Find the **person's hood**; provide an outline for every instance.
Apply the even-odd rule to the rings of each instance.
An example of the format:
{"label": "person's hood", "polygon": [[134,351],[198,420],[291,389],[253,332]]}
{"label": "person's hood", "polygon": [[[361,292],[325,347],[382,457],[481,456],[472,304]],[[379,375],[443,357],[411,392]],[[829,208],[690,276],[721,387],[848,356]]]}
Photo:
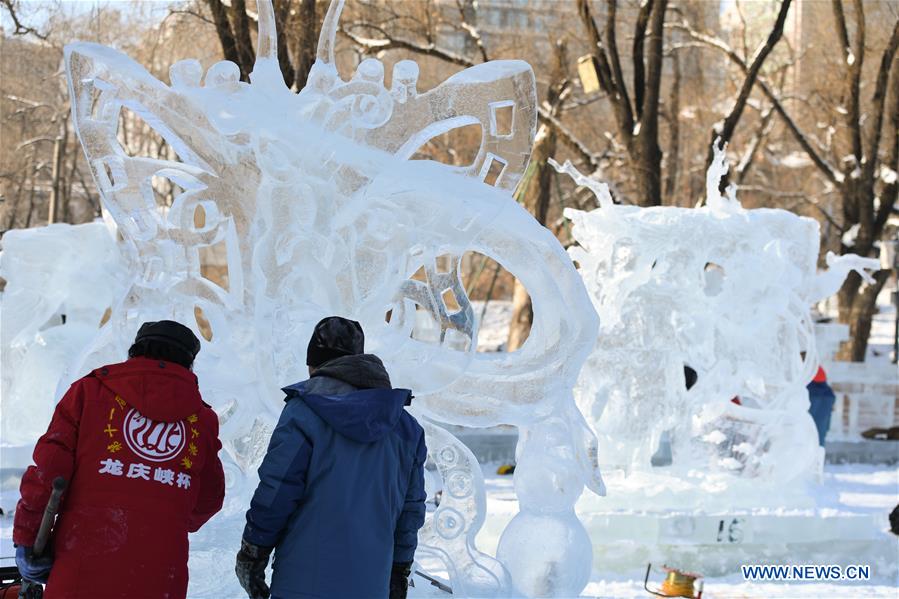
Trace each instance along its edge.
{"label": "person's hood", "polygon": [[199,391],[197,377],[188,369],[175,363],[145,358],[131,358],[125,362],[106,366],[95,370],[91,373],[106,387],[151,420],[170,422],[182,420],[199,411],[204,405]]}
{"label": "person's hood", "polygon": [[404,406],[410,403],[412,395],[409,389],[391,389],[389,377],[380,360],[375,355],[361,354],[342,357],[327,362],[315,371],[312,377],[308,380],[283,388],[287,396],[285,401],[300,399],[337,432],[357,442],[369,443],[382,439],[395,428],[403,412]]}
{"label": "person's hood", "polygon": [[312,379],[326,377],[347,383],[358,389],[391,389],[391,382],[388,374],[380,358],[372,354],[358,354],[339,357],[326,362],[316,369],[312,375]]}

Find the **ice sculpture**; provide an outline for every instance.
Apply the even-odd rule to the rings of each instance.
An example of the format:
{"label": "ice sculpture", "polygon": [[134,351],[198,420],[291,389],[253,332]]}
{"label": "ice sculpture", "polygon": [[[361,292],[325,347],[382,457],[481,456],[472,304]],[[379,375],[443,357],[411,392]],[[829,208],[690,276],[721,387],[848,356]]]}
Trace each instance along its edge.
{"label": "ice sculpture", "polygon": [[101,222],[78,225],[56,224],[36,229],[10,230],[3,235],[0,257],[0,274],[7,282],[0,304],[2,323],[0,330],[0,356],[3,366],[0,376],[0,424],[0,437],[7,446],[31,443],[45,431],[53,410],[57,384],[97,333],[106,312],[120,303],[129,283],[128,271],[115,242],[114,231]]}
{"label": "ice sculpture", "polygon": [[[578,246],[570,249],[602,321],[600,338],[582,373],[577,390],[578,403],[598,434],[602,466],[646,475],[643,490],[623,499],[629,508],[668,509],[676,508],[757,506],[766,489],[778,491],[772,500],[783,502],[791,489],[818,469],[822,455],[808,410],[807,386],[817,366],[810,310],[813,304],[836,290],[851,267],[870,280],[864,268],[879,268],[875,260],[827,256],[832,271],[817,275],[819,232],[817,221],[777,209],[743,210],[730,188],[725,197],[718,192],[718,182],[727,169],[723,150],[716,148],[716,163],[709,169],[707,206],[695,209],[614,205],[605,186],[577,173],[569,163],[559,168],[596,193],[601,207],[590,212],[566,210]],[[698,382],[688,390],[685,382],[685,366],[697,372]],[[674,497],[660,506],[658,493],[663,489]],[[657,460],[670,443],[670,458]]]}
{"label": "ice sculpture", "polygon": [[[418,65],[405,59],[394,64],[389,88],[384,85],[384,64],[372,58],[361,62],[349,82],[339,77],[334,60],[335,27],[344,2],[334,1],[325,17],[316,61],[306,87],[297,95],[285,87],[277,61],[272,3],[260,0],[257,60],[249,84],[239,81],[239,67],[225,60],[204,71],[197,60],[182,60],[170,69],[171,86],[160,82],[123,53],[91,43],[67,45],[65,55],[75,125],[105,205],[124,238],[125,252],[143,270],[95,343],[80,370],[121,357],[141,320],[163,316],[194,324],[198,308],[213,330],[196,366],[203,394],[220,415],[221,431],[229,456],[229,502],[244,504],[253,479],[244,476],[258,460],[281,404],[280,386],[305,377],[304,346],[313,325],[324,315],[341,314],[361,321],[372,350],[383,358],[395,383],[416,392],[415,412],[426,425],[430,455],[444,479],[445,497],[422,534],[423,548],[444,559],[457,594],[470,597],[511,593],[574,596],[587,584],[591,547],[572,507],[585,486],[602,493],[594,439],[571,394],[580,369],[596,340],[598,321],[582,282],[557,240],[518,205],[511,195],[527,165],[536,119],[534,75],[522,61],[496,61],[469,68],[423,94],[417,91]],[[534,324],[526,344],[517,353],[477,354],[477,324],[460,278],[459,262],[465,251],[477,251],[499,262],[526,286],[534,304]],[[476,460],[438,422],[479,426],[514,424],[520,427],[519,464],[514,478],[522,509],[504,532],[498,561],[477,551],[473,541],[484,516],[484,492]],[[481,125],[482,144],[473,164],[462,168],[409,158],[433,136],[470,124]],[[178,160],[167,161],[128,155],[115,138],[124,109],[144,120],[176,151]],[[201,276],[200,249],[225,246],[229,283],[226,289]],[[153,181],[167,180],[179,190],[171,206],[159,206],[153,192]],[[222,594],[221,578],[192,576],[192,594]],[[209,555],[195,557],[214,568],[223,568]],[[237,536],[240,527],[232,521],[226,535]],[[431,327],[415,326],[423,317]]]}

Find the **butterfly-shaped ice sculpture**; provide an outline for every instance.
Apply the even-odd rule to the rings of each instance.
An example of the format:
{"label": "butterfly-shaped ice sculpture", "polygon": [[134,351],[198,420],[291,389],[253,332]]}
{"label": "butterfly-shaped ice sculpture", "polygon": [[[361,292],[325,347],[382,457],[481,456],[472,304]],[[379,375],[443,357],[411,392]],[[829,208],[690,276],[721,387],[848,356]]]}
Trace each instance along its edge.
{"label": "butterfly-shaped ice sculpture", "polygon": [[[477,460],[456,439],[433,422],[480,426],[512,423],[522,429],[520,448],[556,456],[555,467],[520,468],[516,476],[552,488],[553,471],[576,471],[578,483],[602,493],[594,438],[574,404],[571,389],[597,334],[597,318],[577,272],[556,239],[513,200],[511,195],[527,165],[536,123],[534,75],[522,61],[496,61],[465,69],[424,94],[417,91],[418,66],[407,59],[394,64],[389,90],[384,84],[384,64],[372,58],[361,62],[349,82],[340,77],[333,61],[336,27],[343,1],[333,2],[324,20],[318,55],[306,86],[298,95],[285,87],[276,58],[276,35],[271,3],[259,0],[259,50],[250,83],[240,82],[238,66],[225,60],[204,71],[196,59],[173,64],[168,86],[122,53],[96,44],[78,43],[66,47],[66,62],[76,128],[107,210],[119,228],[132,264],[141,274],[87,361],[113,358],[143,319],[167,317],[196,325],[195,310],[200,309],[213,330],[196,366],[204,396],[220,414],[222,439],[235,462],[230,467],[239,487],[241,472],[259,459],[280,406],[280,386],[305,377],[304,347],[313,326],[324,315],[341,314],[362,322],[372,350],[383,358],[395,384],[415,390],[414,409],[427,429],[430,454],[445,482],[444,500],[421,534],[422,544],[444,560],[460,593],[481,595],[508,591],[507,569],[473,548],[486,506]],[[460,258],[472,250],[498,261],[527,287],[534,306],[534,323],[528,341],[515,353],[477,354],[477,323],[460,277]],[[473,163],[462,168],[411,158],[431,137],[474,123],[482,129],[481,147]],[[176,152],[174,161],[129,155],[117,138],[122,118],[145,121]],[[213,250],[228,257],[226,288],[202,276],[200,255]],[[178,191],[170,205],[159,204],[155,190],[161,182]],[[522,510],[541,511],[540,504],[522,500]],[[506,564],[519,587],[516,564]]]}

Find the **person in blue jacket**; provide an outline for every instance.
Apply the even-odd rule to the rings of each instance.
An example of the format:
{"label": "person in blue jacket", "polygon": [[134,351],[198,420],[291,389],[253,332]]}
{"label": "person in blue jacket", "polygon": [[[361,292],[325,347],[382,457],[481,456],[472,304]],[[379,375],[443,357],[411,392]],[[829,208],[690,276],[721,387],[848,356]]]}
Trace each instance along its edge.
{"label": "person in blue jacket", "polygon": [[828,383],[826,373],[823,367],[819,366],[814,378],[807,386],[810,403],[809,412],[815,424],[818,433],[819,445],[824,448],[826,435],[830,428],[831,418],[836,397]]}
{"label": "person in blue jacket", "polygon": [[[364,334],[358,322],[331,316],[316,324],[307,352],[310,379],[284,388],[286,403],[259,470],[260,481],[251,502],[236,565],[237,578],[251,599],[277,597],[405,598],[419,530],[425,518],[424,464],[427,456],[423,429],[405,409],[413,397],[409,389],[394,389],[379,357],[364,353]],[[271,588],[266,584],[265,569],[274,550]]]}

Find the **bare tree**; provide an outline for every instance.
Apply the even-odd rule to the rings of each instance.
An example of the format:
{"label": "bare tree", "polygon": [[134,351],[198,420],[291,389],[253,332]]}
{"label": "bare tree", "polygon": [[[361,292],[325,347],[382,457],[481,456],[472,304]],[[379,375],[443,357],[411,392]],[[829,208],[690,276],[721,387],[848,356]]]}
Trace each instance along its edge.
{"label": "bare tree", "polygon": [[[541,225],[546,226],[552,194],[550,186],[555,173],[548,163],[549,159],[556,155],[558,134],[554,126],[544,123],[538,129],[526,174],[515,193],[519,201],[523,204]],[[530,297],[525,287],[516,279],[514,286],[512,320],[506,347],[507,351],[513,351],[521,347],[528,335],[533,321],[533,309]],[[570,82],[567,75],[567,50],[564,42],[559,42],[555,48],[555,59],[545,105],[553,118],[557,117],[563,103],[570,93]]]}
{"label": "bare tree", "polygon": [[[783,35],[784,27],[792,0],[782,0],[776,20],[766,40],[757,48],[747,69],[741,86],[730,111],[724,119],[713,127],[706,162],[706,169],[711,166],[714,155],[714,147],[716,143],[726,144],[730,142],[745,108],[756,80],[765,61]],[[728,178],[726,174],[718,184],[722,191],[728,186]]]}
{"label": "bare tree", "polygon": [[665,16],[668,5],[667,0],[647,0],[641,4],[634,31],[632,57],[633,75],[632,95],[629,91],[623,75],[616,31],[618,26],[617,0],[608,0],[604,30],[602,34],[594,17],[589,0],[577,0],[578,11],[591,43],[592,58],[599,82],[613,108],[618,134],[627,150],[629,166],[636,191],[635,203],[644,206],[662,205],[662,180],[661,171],[662,153],[659,143],[660,93],[662,76],[664,29]]}
{"label": "bare tree", "polygon": [[[579,14],[590,39],[593,63],[599,83],[613,109],[617,134],[626,149],[631,179],[635,186],[634,202],[645,207],[663,204],[662,152],[660,145],[659,119],[664,113],[660,92],[663,76],[664,34],[667,0],[645,0],[641,5],[635,22],[631,55],[633,82],[629,90],[623,74],[622,61],[617,40],[618,18],[618,0],[607,0],[604,25],[601,31],[592,10],[590,0],[577,0]],[[757,76],[770,53],[781,37],[791,0],[783,0],[776,20],[765,42],[756,50],[730,111],[716,127],[712,137],[729,141],[739,123]],[[666,189],[673,193],[677,172],[668,173]],[[675,58],[674,80],[672,93],[676,94],[679,83],[679,67]],[[678,134],[676,124],[671,139],[671,151],[678,152]],[[677,169],[678,155],[667,161],[668,169]],[[669,123],[674,124],[678,116],[676,112],[668,116]],[[710,146],[706,168],[712,155]],[[670,101],[678,101],[674,94]]]}
{"label": "bare tree", "polygon": [[[317,0],[273,0],[276,27],[279,32],[277,54],[280,67],[286,85],[297,90],[304,88],[315,57],[319,31],[324,13],[317,10]],[[255,61],[255,53],[252,41],[251,30],[258,29],[257,16],[250,12],[244,0],[232,0],[227,4],[221,0],[205,0],[213,20],[224,58],[237,64],[240,68],[242,80],[248,81]]]}
{"label": "bare tree", "polygon": [[[874,90],[866,111],[862,110],[863,65],[868,49],[866,43],[865,2],[853,0],[854,37],[850,35],[843,2],[833,0],[834,35],[841,54],[842,78],[841,102],[834,112],[841,115],[842,142],[832,144],[829,158],[819,143],[802,129],[773,88],[761,75],[756,82],[792,137],[838,197],[842,219],[840,253],[876,256],[876,243],[882,238],[890,215],[896,213],[899,190],[895,174],[899,168],[899,62],[896,55],[899,44],[899,18],[895,19],[889,39],[881,54],[873,79]],[[854,361],[864,361],[877,296],[889,277],[889,271],[883,270],[874,275],[875,285],[864,285],[860,275],[851,272],[838,294],[840,321],[850,325],[850,337],[843,355]],[[685,22],[682,27],[698,42],[722,52],[745,74],[751,67],[737,52],[721,39],[692,29]],[[833,166],[833,157],[839,161],[841,167]]]}

